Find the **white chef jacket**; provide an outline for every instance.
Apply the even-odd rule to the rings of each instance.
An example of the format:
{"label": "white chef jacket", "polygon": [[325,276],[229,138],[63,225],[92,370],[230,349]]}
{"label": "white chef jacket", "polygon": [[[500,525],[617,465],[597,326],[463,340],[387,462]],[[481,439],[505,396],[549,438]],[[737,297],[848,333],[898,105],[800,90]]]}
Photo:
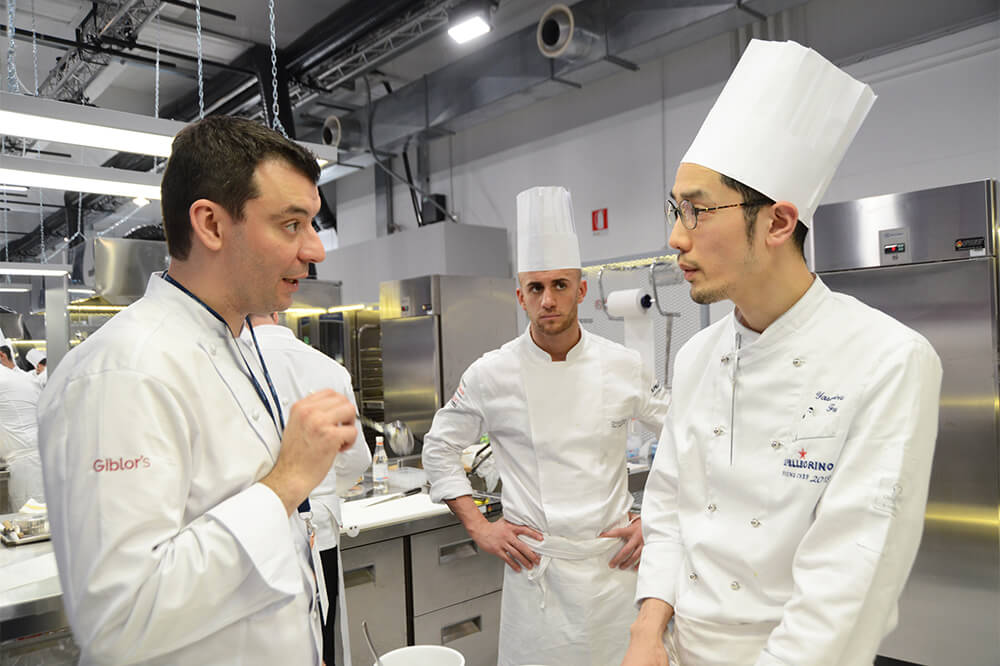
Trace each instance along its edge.
{"label": "white chef jacket", "polygon": [[40,442],[54,548],[63,591],[63,601],[84,664],[320,664],[321,628],[305,526],[298,514],[288,516],[279,497],[258,481],[270,471],[279,453],[279,433],[248,377],[248,366],[267,391],[254,349],[234,341],[226,326],[201,305],[157,274],[151,277],[144,297],[116,316],[65,357],[53,375],[39,405]]}
{"label": "white chef jacket", "polygon": [[41,388],[31,375],[0,367],[0,457],[4,457],[16,451],[31,450],[37,448],[37,405]]}
{"label": "white chef jacket", "polygon": [[733,314],[695,335],[678,353],[673,383],[673,402],[646,487],[643,509],[644,548],[635,599],[654,597],[673,605],[681,666],[713,665],[870,666],[882,638],[896,625],[896,603],[914,560],[921,536],[937,425],[942,365],[930,344],[916,332],[851,297],[831,292],[817,276],[803,297],[750,344],[745,344]]}
{"label": "white chef jacket", "polygon": [[637,352],[582,330],[580,341],[568,352],[566,362],[556,362],[532,341],[529,331],[479,359],[467,369],[454,396],[436,415],[423,444],[423,463],[431,483],[431,499],[437,503],[473,492],[460,461],[461,452],[487,431],[502,483],[504,516],[512,522],[529,526],[546,535],[546,546],[528,543],[543,556],[542,566],[518,574],[506,568],[501,618],[500,665],[535,663],[604,666],[622,658],[628,642],[628,627],[635,614],[631,597],[636,578],[632,571],[610,570],[606,564],[622,546],[621,540],[596,538],[605,530],[624,525],[632,499],[627,487],[626,454],[627,423],[633,417],[658,430],[666,413],[668,398],[661,386],[654,386],[650,369],[643,367]]}
{"label": "white chef jacket", "polygon": [[14,512],[30,499],[40,502],[45,501],[41,467],[37,443],[37,404],[41,389],[31,374],[0,368],[0,457],[8,460],[10,475],[8,493],[11,507]]}
{"label": "white chef jacket", "polygon": [[[291,329],[280,325],[255,325],[253,330],[279,397],[286,422],[292,405],[297,401],[321,389],[330,388],[344,395],[357,408],[349,372],[335,360],[297,339]],[[310,495],[317,544],[320,550],[335,548],[339,544],[340,504],[338,496],[346,492],[371,464],[371,452],[365,440],[360,421],[356,421],[357,436],[352,447],[339,453],[329,473]],[[242,338],[249,338],[249,329],[245,326]]]}

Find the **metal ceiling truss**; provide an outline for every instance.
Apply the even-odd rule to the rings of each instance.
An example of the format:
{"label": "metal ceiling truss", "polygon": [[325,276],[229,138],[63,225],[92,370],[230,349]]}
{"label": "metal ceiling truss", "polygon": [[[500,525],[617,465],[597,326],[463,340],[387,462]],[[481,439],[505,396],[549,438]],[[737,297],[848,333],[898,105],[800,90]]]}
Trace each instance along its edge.
{"label": "metal ceiling truss", "polygon": [[[346,86],[390,59],[396,57],[441,32],[448,25],[448,11],[462,0],[429,0],[419,6],[407,11],[403,15],[327,59],[310,67],[311,71],[319,73],[290,79],[288,94],[292,108],[297,109],[325,94],[331,93],[341,86]],[[252,109],[259,100],[248,100],[241,110],[254,118],[262,118],[266,115],[263,109]]]}
{"label": "metal ceiling truss", "polygon": [[87,103],[85,92],[87,87],[94,79],[112,60],[111,55],[86,49],[84,45],[100,47],[103,41],[113,41],[134,44],[140,28],[155,13],[160,0],[124,0],[116,2],[94,2],[91,10],[76,31],[77,42],[80,46],[69,49],[59,60],[39,87],[38,95],[45,98]]}

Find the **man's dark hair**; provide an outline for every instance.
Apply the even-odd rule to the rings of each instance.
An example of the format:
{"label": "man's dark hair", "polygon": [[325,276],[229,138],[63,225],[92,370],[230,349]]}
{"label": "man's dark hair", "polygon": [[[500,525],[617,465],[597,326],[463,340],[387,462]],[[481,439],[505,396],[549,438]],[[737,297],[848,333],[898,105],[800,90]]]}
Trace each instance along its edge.
{"label": "man's dark hair", "polygon": [[161,207],[169,255],[177,259],[185,260],[190,253],[192,229],[189,218],[189,208],[197,199],[208,199],[220,205],[237,220],[242,219],[246,202],[259,195],[254,178],[254,173],[258,165],[267,160],[281,160],[314,182],[318,182],[320,170],[315,157],[309,151],[275,131],[248,119],[225,116],[211,116],[186,127],[173,139],[172,150],[161,183]]}
{"label": "man's dark hair", "polygon": [[7,359],[13,361],[13,355],[11,347],[4,345],[0,345],[0,353],[3,353]]}
{"label": "man's dark hair", "polygon": [[[722,183],[726,186],[737,191],[741,196],[743,201],[767,201],[767,204],[748,206],[743,207],[744,216],[747,223],[747,238],[752,242],[756,219],[762,206],[775,203],[775,201],[756,190],[724,174],[720,174]],[[793,233],[793,240],[800,253],[804,258],[804,246],[808,231],[808,227],[799,220]]]}

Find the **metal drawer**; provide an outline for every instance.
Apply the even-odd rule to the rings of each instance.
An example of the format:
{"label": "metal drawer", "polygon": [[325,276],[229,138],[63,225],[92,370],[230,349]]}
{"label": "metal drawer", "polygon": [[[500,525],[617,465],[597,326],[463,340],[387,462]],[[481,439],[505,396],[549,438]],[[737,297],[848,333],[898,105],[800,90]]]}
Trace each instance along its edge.
{"label": "metal drawer", "polygon": [[[393,539],[342,551],[347,608],[350,624],[351,657],[354,664],[370,664],[371,658],[363,637],[362,620],[367,620],[372,636],[379,650],[385,652],[407,645],[407,628],[403,547],[403,539]],[[343,664],[342,649],[338,625],[336,647],[336,663]]]}
{"label": "metal drawer", "polygon": [[414,618],[414,636],[416,644],[428,644],[445,645],[461,652],[466,660],[466,666],[496,666],[498,658],[498,639],[501,603],[501,592],[498,591]]}
{"label": "metal drawer", "polygon": [[413,591],[413,614],[417,616],[502,589],[504,562],[489,553],[481,552],[461,525],[454,525],[411,536],[412,587]]}

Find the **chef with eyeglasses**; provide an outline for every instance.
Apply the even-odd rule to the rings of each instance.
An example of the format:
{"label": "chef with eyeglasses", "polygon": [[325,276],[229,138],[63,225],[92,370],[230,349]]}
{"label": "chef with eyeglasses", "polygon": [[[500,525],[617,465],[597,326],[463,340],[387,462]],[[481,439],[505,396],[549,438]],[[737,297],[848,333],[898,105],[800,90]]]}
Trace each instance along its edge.
{"label": "chef with eyeglasses", "polygon": [[897,622],[897,602],[920,543],[936,435],[942,370],[938,355],[923,336],[847,295],[831,292],[807,266],[802,248],[814,213],[837,167],[875,99],[874,92],[814,52],[795,43],[752,40],[678,168],[666,207],[670,238],[694,301],[703,304],[732,300],[735,311],[693,336],[677,354],[671,406],[643,497],[644,544],[635,596],[640,608],[623,666],[871,666],[881,640]]}

